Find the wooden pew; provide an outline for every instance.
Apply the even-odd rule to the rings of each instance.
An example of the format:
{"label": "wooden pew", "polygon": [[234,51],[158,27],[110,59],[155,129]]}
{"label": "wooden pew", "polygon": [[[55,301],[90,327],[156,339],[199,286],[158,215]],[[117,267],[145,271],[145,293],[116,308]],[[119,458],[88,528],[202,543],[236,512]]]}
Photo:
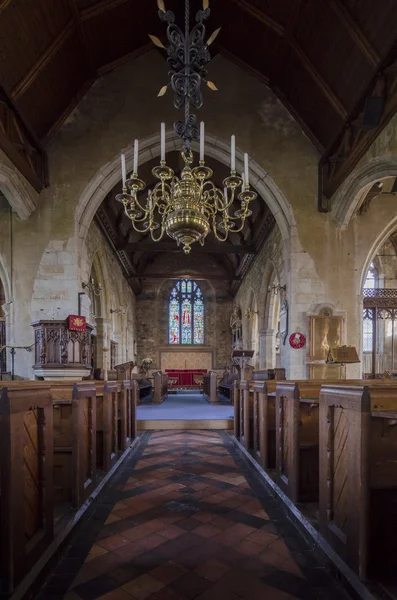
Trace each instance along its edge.
{"label": "wooden pew", "polygon": [[95,488],[96,478],[96,383],[91,382],[63,383],[51,382],[51,392],[53,400],[54,422],[54,474],[55,504],[70,503],[75,508],[79,508]]}
{"label": "wooden pew", "polygon": [[119,394],[119,421],[120,449],[121,451],[125,450],[131,443],[137,434],[136,409],[139,397],[139,388],[136,381],[127,380],[121,382]]}
{"label": "wooden pew", "polygon": [[126,436],[127,446],[135,439],[137,435],[137,431],[136,408],[138,406],[139,396],[139,387],[137,381],[123,381],[121,384],[121,389],[125,392],[127,405],[127,419]]}
{"label": "wooden pew", "polygon": [[105,471],[109,471],[117,461],[119,448],[119,434],[118,430],[119,418],[119,393],[121,387],[121,383],[116,381],[109,381],[107,382],[96,382],[97,419],[96,428],[97,454],[97,468]]}
{"label": "wooden pew", "polygon": [[159,404],[163,402],[167,396],[168,392],[168,374],[158,371],[153,374],[154,381],[153,390],[152,402]]}
{"label": "wooden pew", "polygon": [[249,393],[249,382],[244,380],[235,380],[233,383],[234,411],[234,434],[236,438],[240,440],[243,445],[245,445],[244,434],[244,400],[248,397]]}
{"label": "wooden pew", "polygon": [[276,381],[263,382],[255,381],[253,390],[249,390],[253,395],[253,439],[252,448],[254,456],[259,464],[265,469],[274,469],[276,462],[276,444],[275,405],[275,393]]}
{"label": "wooden pew", "polygon": [[319,462],[318,455],[319,433],[319,396],[322,382],[279,382],[276,389],[276,479],[279,486],[290,498],[294,502],[318,501],[318,476]]}
{"label": "wooden pew", "polygon": [[343,559],[364,579],[369,575],[377,577],[395,575],[397,568],[397,547],[395,534],[397,523],[397,388],[393,385],[371,384],[364,386],[323,385],[320,397],[320,531]]}
{"label": "wooden pew", "polygon": [[53,413],[51,391],[48,382],[32,386],[24,382],[17,386],[12,381],[9,385],[1,387],[0,407],[0,563],[1,591],[6,594],[11,592],[35,563],[38,557],[50,544],[53,539],[54,505],[53,464]]}
{"label": "wooden pew", "polygon": [[218,377],[216,372],[211,371],[203,375],[203,393],[206,398],[209,402],[214,403],[218,401],[217,390],[217,381]]}
{"label": "wooden pew", "polygon": [[[322,380],[304,380],[295,382],[278,382],[276,390],[276,479],[279,486],[293,502],[318,502],[319,492],[318,474],[319,464],[319,398],[322,385],[329,383],[337,385],[342,384],[340,380],[327,382]],[[347,385],[364,385],[369,380],[350,380],[342,383]],[[381,380],[374,380],[372,386],[393,385],[392,380],[386,384]]]}
{"label": "wooden pew", "polygon": [[238,380],[238,376],[237,372],[231,374],[227,369],[223,374],[223,375],[218,385],[219,393],[229,399],[233,402],[233,398],[234,382]]}

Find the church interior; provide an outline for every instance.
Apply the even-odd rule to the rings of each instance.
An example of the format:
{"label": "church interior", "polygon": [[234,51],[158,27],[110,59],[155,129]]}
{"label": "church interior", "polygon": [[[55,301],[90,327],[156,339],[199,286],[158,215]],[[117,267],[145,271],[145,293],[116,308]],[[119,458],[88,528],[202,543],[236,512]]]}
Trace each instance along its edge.
{"label": "church interior", "polygon": [[397,56],[397,3],[393,0],[0,0],[0,600],[397,600]]}

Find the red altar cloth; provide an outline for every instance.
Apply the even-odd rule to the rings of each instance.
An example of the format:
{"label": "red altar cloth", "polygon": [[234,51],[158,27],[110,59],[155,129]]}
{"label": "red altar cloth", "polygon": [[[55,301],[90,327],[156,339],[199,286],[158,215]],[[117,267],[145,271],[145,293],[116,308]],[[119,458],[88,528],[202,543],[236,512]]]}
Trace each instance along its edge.
{"label": "red altar cloth", "polygon": [[177,378],[178,381],[172,384],[178,386],[195,386],[194,379],[194,375],[199,375],[207,373],[207,369],[165,369],[165,371],[169,376],[173,378]]}

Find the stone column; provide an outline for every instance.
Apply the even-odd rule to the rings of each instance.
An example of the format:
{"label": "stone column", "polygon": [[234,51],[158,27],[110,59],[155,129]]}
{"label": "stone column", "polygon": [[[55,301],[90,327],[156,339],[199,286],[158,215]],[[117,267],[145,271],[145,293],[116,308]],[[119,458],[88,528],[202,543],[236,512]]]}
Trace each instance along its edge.
{"label": "stone column", "polygon": [[275,329],[260,329],[259,332],[259,369],[261,370],[275,367],[276,360],[275,353]]}
{"label": "stone column", "polygon": [[105,369],[106,365],[106,359],[104,349],[107,348],[110,352],[110,335],[109,330],[111,326],[111,319],[101,317],[97,317],[96,320],[97,341],[97,346],[96,367],[98,368]]}

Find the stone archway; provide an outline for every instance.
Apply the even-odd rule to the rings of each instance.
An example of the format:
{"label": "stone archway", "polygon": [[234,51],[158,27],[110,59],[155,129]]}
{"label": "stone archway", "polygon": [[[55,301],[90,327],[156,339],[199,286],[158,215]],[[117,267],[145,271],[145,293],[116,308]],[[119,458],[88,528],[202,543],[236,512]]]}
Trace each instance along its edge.
{"label": "stone archway", "polygon": [[332,214],[342,229],[346,228],[364,196],[373,183],[381,179],[392,176],[397,177],[397,157],[392,156],[390,157],[381,157],[375,158],[357,168],[346,180],[337,192],[333,203]]}
{"label": "stone archway", "polygon": [[20,218],[24,220],[28,219],[37,206],[38,194],[19,172],[14,168],[8,166],[0,161],[0,189],[8,201],[14,212],[16,212]]}

